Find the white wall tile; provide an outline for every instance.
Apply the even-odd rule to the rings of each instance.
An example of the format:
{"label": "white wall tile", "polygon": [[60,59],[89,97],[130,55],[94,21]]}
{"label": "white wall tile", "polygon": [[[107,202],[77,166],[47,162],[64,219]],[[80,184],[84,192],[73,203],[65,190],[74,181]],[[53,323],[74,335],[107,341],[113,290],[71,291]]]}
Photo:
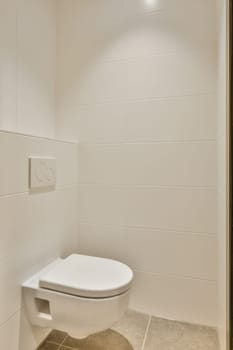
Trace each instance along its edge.
{"label": "white wall tile", "polygon": [[18,312],[14,315],[8,320],[0,327],[0,347],[1,349],[5,349],[18,350],[19,332],[20,313]]}
{"label": "white wall tile", "polygon": [[197,324],[216,326],[217,322],[216,305],[216,282],[210,282],[201,280],[193,279],[178,278],[170,276],[148,274],[144,273],[136,272],[135,277],[134,285],[131,298],[130,307],[140,311],[170,319],[176,319],[191,322]]}
{"label": "white wall tile", "polygon": [[0,324],[2,324],[20,309],[20,304],[21,291],[20,284],[20,279],[19,277],[20,273],[17,259],[12,259],[12,256],[11,259],[3,261],[2,259],[0,262],[0,274],[1,282],[0,293],[0,297],[2,301],[0,307]]}
{"label": "white wall tile", "polygon": [[[50,262],[57,258],[77,251],[77,232],[78,228],[77,213],[78,207],[77,202],[78,198],[77,191],[77,145],[15,134],[0,132],[0,159],[3,170],[0,177],[0,210],[1,232],[0,261],[0,275],[2,282],[0,286],[0,296],[2,301],[0,309],[0,325],[21,308],[21,286],[24,281]],[[57,169],[58,185],[55,191],[36,193],[28,192],[28,155],[56,156],[57,160]],[[30,349],[37,347],[42,340],[46,333],[36,331],[34,327],[30,328],[26,321],[21,327],[21,334],[28,332],[28,337],[22,336],[20,345],[22,349]],[[12,330],[15,335],[21,325],[19,321]],[[5,341],[0,329],[0,344]],[[14,347],[12,343],[11,349],[19,349]]]}
{"label": "white wall tile", "polygon": [[228,1],[217,1],[218,9],[218,94],[218,115],[217,119],[218,141],[217,145],[218,159],[218,316],[219,320],[218,329],[219,333],[220,349],[224,350],[228,347],[229,339],[230,318],[229,314],[230,310],[229,305],[229,292],[230,288],[229,269],[230,264],[229,261],[230,257],[229,246],[229,229],[229,216],[231,212],[228,199],[230,191],[229,176],[229,164],[231,155],[229,155],[230,145],[229,146],[230,141],[228,133],[230,129],[230,118],[228,108],[228,98],[229,90],[228,83],[229,75],[227,62],[228,58],[228,28],[229,25],[228,16],[229,11],[228,6]]}
{"label": "white wall tile", "polygon": [[[212,1],[171,0],[155,1],[151,6],[145,1],[122,0],[120,4],[113,1],[101,0],[94,2],[83,0],[58,1],[58,17],[57,114],[56,123],[57,135],[63,139],[80,140],[80,182],[87,185],[81,185],[79,198],[81,227],[80,241],[84,252],[119,258],[143,270],[160,273],[159,280],[143,274],[143,284],[136,283],[133,305],[142,311],[157,314],[156,287],[161,298],[159,313],[163,316],[216,325],[216,251],[215,236],[207,235],[216,233],[216,96],[217,57],[216,32],[216,8]],[[128,256],[123,243],[125,236],[131,244]],[[175,273],[193,278],[174,280]],[[157,245],[153,254],[147,245],[156,241]],[[142,231],[147,236],[144,249],[142,242]],[[152,292],[143,304],[145,293]],[[197,265],[192,262],[197,260],[198,251],[200,255]],[[205,281],[197,278],[209,279],[214,281]],[[177,292],[171,293],[177,285]],[[115,241],[115,251],[111,248]],[[138,254],[140,244],[142,251]]]}
{"label": "white wall tile", "polygon": [[58,250],[58,242],[55,238],[59,237],[60,240],[59,222],[56,218],[60,219],[57,208],[58,208],[59,204],[56,200],[56,192],[49,193],[46,193],[33,195],[25,194],[15,196],[15,195],[7,197],[0,197],[0,204],[2,216],[2,235],[1,257],[13,258],[13,257],[25,260],[29,266],[37,262],[37,256],[43,254],[47,250],[51,249],[53,243],[55,252]]}
{"label": "white wall tile", "polygon": [[198,96],[188,96],[179,98],[161,99],[141,101],[125,103],[113,103],[82,106],[74,106],[74,101],[70,101],[69,105],[66,106],[67,115],[65,121],[61,118],[59,121],[63,136],[73,139],[78,139],[82,143],[99,143],[140,142],[193,140],[216,139],[216,95],[200,95]]}
{"label": "white wall tile", "polygon": [[2,283],[0,289],[1,300],[5,301],[1,303],[0,318],[0,324],[20,308],[21,284],[34,273],[54,259],[60,256],[64,256],[71,253],[77,251],[77,187],[70,188],[48,193],[14,195],[6,197],[0,197],[1,225],[1,243],[0,253],[1,257],[0,264],[0,272]]}
{"label": "white wall tile", "polygon": [[[214,39],[213,32],[216,28],[214,12],[215,9],[210,1],[201,6],[193,4],[189,1],[173,1],[173,3],[167,4],[163,1],[150,1],[151,5],[144,0],[134,1],[123,1],[113,4],[113,2],[104,0],[94,4],[88,1],[70,2],[59,1],[58,14],[58,31],[59,35],[58,48],[58,60],[59,64],[70,63],[71,67],[76,63],[76,67],[85,62],[92,64],[97,61],[106,61],[110,60],[123,59],[136,56],[146,56],[174,51],[195,51],[201,54],[210,50],[216,49],[216,44]],[[192,9],[192,17],[183,14]],[[76,33],[75,46],[72,38],[72,33]],[[199,21],[199,27],[196,26],[196,17]],[[83,40],[82,34],[84,31],[86,40]],[[77,14],[81,14],[77,22]],[[62,71],[58,74],[63,76]],[[93,34],[94,32],[95,40],[93,40]],[[88,44],[91,40],[92,45]],[[160,11],[166,8],[166,11]],[[80,49],[82,53],[80,56]]]}
{"label": "white wall tile", "polygon": [[55,119],[55,93],[56,43],[56,0],[31,1],[27,0],[10,0],[8,1],[0,0],[0,48],[1,52],[0,63],[0,129],[16,132],[21,132],[39,136],[54,137]]}
{"label": "white wall tile", "polygon": [[[93,46],[96,61],[105,61],[122,59],[126,59],[132,57],[142,57],[175,52],[184,53],[188,51],[200,55],[202,58],[211,53],[216,53],[216,43],[213,32],[216,28],[215,18],[212,13],[214,8],[211,3],[209,15],[201,18],[200,13],[203,9],[200,7],[194,12],[192,17],[188,16],[184,16],[183,11],[178,10],[177,12],[172,11],[156,12],[145,16],[134,16],[134,11],[129,11],[125,17],[121,26],[118,26],[118,31],[115,30],[110,39],[108,34],[103,33],[102,39]],[[196,18],[199,17],[199,27],[196,26]],[[91,53],[87,51],[87,57]]]}
{"label": "white wall tile", "polygon": [[122,184],[131,185],[184,186],[216,186],[216,146],[215,142],[176,142],[172,142],[168,143],[140,144],[94,145],[80,145],[80,183],[101,184]]}
{"label": "white wall tile", "polygon": [[80,220],[89,223],[125,225],[176,230],[177,231],[187,231],[209,233],[216,233],[216,190],[207,189],[171,188],[161,188],[141,187],[135,188],[103,186],[87,186],[80,186]]}
{"label": "white wall tile", "polygon": [[28,178],[29,171],[28,158],[32,156],[39,157],[56,157],[57,179],[57,187],[60,188],[68,185],[77,183],[77,145],[70,143],[61,143],[50,140],[44,140],[39,138],[17,135],[9,133],[0,133],[0,157],[2,169],[6,169],[1,173],[0,180],[0,195],[23,192],[28,191],[29,177]]}
{"label": "white wall tile", "polygon": [[16,350],[28,350],[37,349],[39,345],[43,342],[51,331],[51,329],[33,326],[28,319],[26,307],[22,299],[22,304],[20,312],[19,339],[19,346]]}
{"label": "white wall tile", "polygon": [[79,220],[78,205],[78,191],[77,186],[72,186],[63,190],[59,190],[57,194],[57,200],[59,204],[59,209],[58,216],[60,216],[59,225],[59,230],[61,239],[60,246],[60,256],[64,257],[72,253],[77,253],[78,243],[78,224]]}
{"label": "white wall tile", "polygon": [[167,1],[155,0],[156,1],[146,0],[140,0],[132,1],[134,0],[124,1],[125,8],[126,12],[127,10],[129,14],[133,15],[137,14],[138,15],[147,12],[161,11],[167,9],[166,4],[167,6]]}
{"label": "white wall tile", "polygon": [[214,64],[194,54],[186,54],[162,55],[124,61],[113,61],[89,66],[80,73],[73,74],[73,79],[69,82],[70,74],[67,74],[67,81],[64,81],[64,88],[66,92],[65,98],[69,93],[79,103],[84,104],[109,101],[143,99],[161,97],[178,96],[205,93],[212,93],[216,91],[216,73]]}
{"label": "white wall tile", "polygon": [[16,24],[17,13],[16,8],[17,0],[8,0],[10,1],[0,0],[0,53],[1,51],[0,60],[0,129],[11,130],[16,130],[17,124],[16,102],[17,90],[17,63],[16,40],[16,35],[17,31]]}
{"label": "white wall tile", "polygon": [[213,20],[213,16],[216,16],[215,11],[215,7],[213,7],[213,0],[206,0],[200,4],[198,1],[194,2],[191,0],[147,0],[124,0],[125,5],[125,9],[129,14],[133,15],[137,14],[138,15],[145,13],[143,12],[160,11],[168,11],[174,14],[181,13],[184,18],[185,13],[187,18],[188,17],[192,20],[191,16],[187,16],[187,13],[192,13],[196,15],[202,24],[202,21],[207,20],[207,24],[209,24],[209,21]]}
{"label": "white wall tile", "polygon": [[193,234],[170,231],[142,228],[105,225],[93,225],[81,223],[79,229],[79,251],[84,254],[112,258],[125,262],[137,270],[154,273],[165,274],[171,274],[212,280],[216,280],[216,264],[217,242],[216,235]]}
{"label": "white wall tile", "polygon": [[19,0],[18,23],[18,58],[19,62],[18,83],[18,130],[25,133],[48,137],[54,137],[54,129],[55,89],[55,75],[56,29],[56,9],[54,0],[44,0],[40,1],[34,0]]}

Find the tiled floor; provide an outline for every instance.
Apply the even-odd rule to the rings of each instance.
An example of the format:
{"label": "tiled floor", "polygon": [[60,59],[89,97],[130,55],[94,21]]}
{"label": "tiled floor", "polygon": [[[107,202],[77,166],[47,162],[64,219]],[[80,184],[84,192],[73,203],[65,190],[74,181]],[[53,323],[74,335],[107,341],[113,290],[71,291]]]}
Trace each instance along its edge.
{"label": "tiled floor", "polygon": [[40,350],[128,350],[218,350],[218,343],[217,334],[215,330],[211,328],[199,326],[147,316],[133,311],[128,311],[116,326],[111,329],[89,337],[84,340],[79,340],[71,338],[65,333],[58,331],[53,331],[39,349]]}

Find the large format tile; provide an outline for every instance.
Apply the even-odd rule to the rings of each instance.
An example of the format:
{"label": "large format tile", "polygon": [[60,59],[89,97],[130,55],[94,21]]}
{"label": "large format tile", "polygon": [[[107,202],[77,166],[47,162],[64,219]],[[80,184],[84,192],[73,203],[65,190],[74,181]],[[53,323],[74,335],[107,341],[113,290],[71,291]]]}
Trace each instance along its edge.
{"label": "large format tile", "polygon": [[183,323],[156,318],[153,317],[150,326],[144,349],[147,350],[188,350],[186,349],[195,350],[218,350],[218,343],[217,334],[216,330],[210,328],[204,327]]}
{"label": "large format tile", "polygon": [[40,1],[34,0],[19,0],[18,11],[18,34],[17,32],[18,44],[18,131],[29,134],[47,137],[54,137],[55,121],[55,81],[56,25],[56,2],[53,0],[44,0]]}
{"label": "large format tile", "polygon": [[[76,69],[81,63],[91,65],[95,62],[124,59],[131,57],[149,56],[174,50],[179,51],[195,50],[195,54],[202,54],[202,50],[204,50],[216,47],[216,43],[213,39],[213,31],[215,28],[215,18],[212,4],[208,1],[202,6],[193,6],[189,0],[188,5],[183,1],[173,1],[177,6],[172,6],[171,2],[165,4],[165,1],[136,0],[122,1],[117,2],[117,6],[111,1],[102,1],[95,4],[88,1],[69,1],[69,5],[64,1],[59,1],[58,14],[58,60],[59,64],[63,69],[59,69],[59,77],[63,83],[67,78],[73,81],[72,76],[70,72],[75,63],[76,72],[80,70]],[[184,8],[188,11],[192,10],[194,14],[192,17],[188,16],[184,16]],[[82,41],[82,33],[85,32],[86,41]],[[198,17],[199,21],[199,27],[197,28],[195,19]],[[75,43],[72,39],[72,36],[75,31]],[[166,8],[172,11],[160,11]],[[196,43],[191,46],[190,42]]]}
{"label": "large format tile", "polygon": [[76,349],[79,350],[135,350],[127,339],[123,336],[117,332],[113,330],[106,330],[106,331],[92,335],[87,338],[83,340],[72,339],[68,337],[67,339],[59,349],[62,350]]}
{"label": "large format tile", "polygon": [[146,331],[147,326],[149,321],[149,316],[139,313],[132,311],[127,311],[127,312],[123,317],[112,329],[118,332],[128,339],[128,340],[132,345],[134,350],[140,350],[142,346]]}
{"label": "large format tile", "polygon": [[38,350],[58,350],[60,346],[60,345],[52,343],[45,341],[39,348]]}
{"label": "large format tile", "polygon": [[217,285],[216,281],[210,281],[206,280],[182,277],[166,274],[153,274],[135,271],[134,277],[134,281],[131,293],[130,308],[141,312],[145,312],[149,314],[156,315],[169,319],[182,320],[196,324],[200,324],[209,325],[215,327],[218,325],[217,307]]}
{"label": "large format tile", "polygon": [[[78,339],[72,338],[65,333],[57,331],[53,331],[48,337],[45,342],[46,346],[51,346],[48,344],[58,344],[63,345],[58,349],[65,350],[71,348],[81,350],[141,350],[142,345],[144,341],[145,336],[147,327],[149,322],[149,316],[132,311],[127,311],[125,315],[118,322],[113,328],[90,336],[84,339]],[[42,346],[41,350],[44,349]]]}
{"label": "large format tile", "polygon": [[18,311],[16,314],[15,314],[10,318],[1,326],[0,327],[0,348],[3,350],[7,349],[14,350],[18,350],[19,348],[19,330],[20,316]]}
{"label": "large format tile", "polygon": [[[103,34],[102,40],[95,44],[95,57],[96,61],[106,61],[124,59],[128,59],[132,57],[148,57],[152,55],[174,52],[184,53],[188,51],[193,53],[195,56],[209,53],[211,60],[215,57],[216,42],[213,38],[213,33],[216,29],[214,7],[210,2],[208,7],[209,13],[206,11],[204,16],[203,6],[192,6],[189,0],[189,9],[193,8],[194,13],[192,17],[184,15],[182,11],[153,11],[153,6],[158,8],[162,5],[162,1],[141,0],[141,6],[144,7],[145,12],[140,15],[137,14],[137,1],[132,4],[131,1],[125,1],[129,6],[122,22],[122,26],[120,26],[112,33]],[[114,38],[116,35],[117,38],[112,45],[108,45],[108,41]],[[84,56],[87,51],[85,45],[80,44],[76,47],[80,46],[84,48]],[[197,28],[195,19],[198,17],[200,26]],[[180,7],[186,7],[183,3]],[[144,13],[151,14],[145,16]],[[193,45],[189,45],[192,40]]]}
{"label": "large format tile", "polygon": [[0,0],[0,49],[1,53],[0,64],[1,75],[0,100],[0,129],[4,130],[17,131],[36,135],[54,137],[54,116],[55,92],[55,31],[56,27],[55,22],[55,4],[54,0],[45,1],[9,0],[8,1]]}
{"label": "large format tile", "polygon": [[61,331],[55,330],[53,330],[49,335],[46,340],[48,342],[58,344],[60,345],[65,339],[67,335],[67,333]]}
{"label": "large format tile", "polygon": [[192,16],[186,16],[190,13],[194,14],[200,18],[201,27],[205,27],[202,29],[206,31],[206,26],[203,25],[203,23],[210,25],[209,21],[214,21],[215,9],[212,0],[206,0],[200,4],[199,1],[194,2],[191,0],[157,0],[153,1],[149,0],[124,0],[125,5],[125,9],[131,16],[138,15],[142,15],[146,12],[163,11],[169,11],[174,16],[180,14],[188,18],[192,22],[193,19]]}
{"label": "large format tile", "polygon": [[[132,311],[128,311],[124,317],[120,320],[116,326],[111,329],[92,335],[84,339],[76,339],[70,337],[64,333],[57,331],[53,331],[48,337],[39,349],[40,350],[67,350],[71,349],[78,350],[152,350],[203,350],[219,350],[216,330],[212,328],[159,318],[151,317]],[[57,342],[53,343],[52,340]]]}
{"label": "large format tile", "polygon": [[80,221],[89,223],[144,227],[182,231],[190,231],[198,233],[216,233],[216,190],[212,189],[176,188],[155,188],[147,186],[132,187],[122,186],[113,187],[111,186],[93,186],[85,185],[80,187],[79,197],[80,199]]}
{"label": "large format tile", "polygon": [[0,261],[0,278],[1,282],[0,287],[0,297],[2,301],[0,305],[0,325],[10,318],[14,319],[14,314],[20,309],[21,295],[21,291],[22,263],[19,267],[20,260],[16,258],[15,259],[11,259]]}
{"label": "large format tile", "polygon": [[[144,99],[172,96],[177,96],[212,93],[216,91],[216,71],[215,66],[212,62],[204,63],[200,57],[194,57],[188,53],[184,55],[175,54],[171,55],[153,56],[136,60],[107,62],[95,65],[89,70],[79,77],[75,92],[73,96],[77,98],[77,103],[85,104],[94,103],[100,103],[110,101]],[[156,79],[151,79],[152,76],[156,76]]]}
{"label": "large format tile", "polygon": [[216,139],[216,123],[215,119],[216,109],[216,97],[213,93],[209,95],[187,96],[176,98],[158,99],[154,100],[101,104],[73,107],[71,100],[66,107],[66,118],[58,118],[61,128],[60,132],[65,136],[73,138],[78,137],[81,143],[109,143],[132,142],[174,141]]}
{"label": "large format tile", "polygon": [[1,83],[0,86],[0,129],[11,130],[16,130],[17,124],[17,76],[17,6],[17,0],[0,0],[0,53],[1,51],[0,60]]}
{"label": "large format tile", "polygon": [[0,249],[1,259],[11,257],[20,258],[30,266],[34,264],[40,256],[51,253],[62,254],[66,254],[69,250],[76,249],[77,229],[77,187],[69,188],[53,192],[43,193],[32,195],[26,193],[21,195],[5,197],[0,197],[1,220],[2,226],[2,232],[1,236],[2,242]]}
{"label": "large format tile", "polygon": [[216,186],[216,169],[217,165],[216,152],[216,142],[166,142],[164,143],[132,144],[102,145],[81,145],[79,149],[80,171],[80,183],[101,184],[146,185],[163,186]]}
{"label": "large format tile", "polygon": [[[82,223],[79,226],[79,252],[84,254],[112,258],[126,263],[133,268],[142,271],[164,274],[173,274],[187,276],[195,278],[204,278],[214,280],[216,279],[217,243],[217,239],[216,235],[197,234],[190,234],[186,232],[180,232],[131,227],[126,227],[107,225],[94,225]],[[128,242],[127,246],[124,242]]]}
{"label": "large format tile", "polygon": [[22,300],[20,311],[19,332],[19,346],[16,350],[36,350],[41,345],[45,342],[46,337],[50,334],[51,330],[51,329],[43,327],[36,327],[32,325],[28,317],[28,314],[26,306],[23,299]]}
{"label": "large format tile", "polygon": [[[203,30],[198,30],[195,24],[195,18],[182,17],[179,12],[175,14],[171,12],[160,12],[154,11],[148,16],[135,14],[137,5],[131,6],[130,11],[119,13],[120,4],[115,8],[115,12],[108,11],[105,17],[106,9],[109,6],[107,1],[104,1],[95,9],[95,5],[89,6],[88,3],[85,7],[84,2],[79,1],[76,5],[71,5],[73,12],[72,14],[65,7],[60,4],[59,11],[64,11],[60,14],[58,23],[59,29],[59,41],[58,41],[60,64],[66,60],[65,72],[77,61],[76,71],[81,64],[92,64],[98,62],[105,62],[136,57],[147,57],[153,55],[174,52],[184,52],[188,49],[197,55],[206,52],[212,52],[216,44],[212,39],[212,33],[215,23],[211,15],[207,26],[206,21],[204,26],[200,26]],[[92,40],[92,44],[88,46],[87,42],[82,40],[81,31],[85,31],[86,36],[86,40]],[[145,6],[145,12],[149,12],[151,6],[142,0],[140,5]],[[95,15],[95,21],[91,21],[90,17],[94,14],[94,9],[99,13],[99,18]],[[189,45],[188,40],[195,40],[196,46]],[[75,30],[76,35],[75,45],[71,38]],[[180,36],[180,26],[185,33],[185,37]],[[59,71],[59,75],[65,80],[64,73]],[[80,14],[78,22],[75,10]],[[171,31],[174,35],[168,35]],[[95,36],[95,42],[91,39]],[[90,12],[92,6],[93,13]],[[202,18],[203,23],[206,18]],[[72,49],[72,55],[69,54]],[[199,8],[199,16],[201,12]],[[69,13],[69,21],[67,18]],[[67,65],[69,61],[70,66]]]}
{"label": "large format tile", "polygon": [[0,132],[0,158],[3,171],[1,172],[0,195],[12,194],[21,192],[25,192],[29,190],[29,157],[55,157],[56,159],[57,187],[61,188],[67,186],[77,183],[77,145],[70,143],[53,141],[35,137],[25,136],[15,134]]}
{"label": "large format tile", "polygon": [[26,193],[21,195],[4,197],[0,197],[1,228],[0,267],[0,276],[3,283],[0,286],[0,292],[1,300],[5,300],[0,306],[0,323],[3,322],[19,309],[20,305],[21,286],[24,281],[35,273],[41,268],[53,260],[59,257],[64,256],[72,252],[77,252],[77,193],[76,186],[58,191],[31,195]]}

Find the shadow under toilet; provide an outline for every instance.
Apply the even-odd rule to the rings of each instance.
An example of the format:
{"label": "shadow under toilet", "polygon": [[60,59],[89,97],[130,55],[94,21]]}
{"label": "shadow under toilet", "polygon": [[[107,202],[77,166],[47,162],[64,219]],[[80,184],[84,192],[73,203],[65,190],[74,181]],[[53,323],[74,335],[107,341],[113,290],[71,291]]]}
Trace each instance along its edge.
{"label": "shadow under toilet", "polygon": [[[72,350],[70,349],[79,350],[133,350],[132,346],[126,338],[119,333],[110,329],[90,336],[85,339],[75,339],[70,337],[65,336],[64,340],[62,340],[62,333],[54,331],[54,337],[52,333],[44,343],[40,346],[38,350],[59,350]],[[55,336],[57,333],[57,339]],[[60,344],[57,344],[59,340]]]}

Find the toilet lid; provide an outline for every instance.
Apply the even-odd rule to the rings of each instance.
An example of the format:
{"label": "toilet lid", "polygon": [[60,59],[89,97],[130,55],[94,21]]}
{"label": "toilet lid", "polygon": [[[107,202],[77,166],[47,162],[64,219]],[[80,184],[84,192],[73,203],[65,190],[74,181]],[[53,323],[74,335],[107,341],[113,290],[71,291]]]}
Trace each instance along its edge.
{"label": "toilet lid", "polygon": [[77,254],[73,254],[60,262],[54,267],[40,277],[39,283],[39,287],[78,296],[93,298],[109,297],[118,295],[128,290],[133,278],[133,271],[126,265],[117,261],[101,258],[82,255]]}

